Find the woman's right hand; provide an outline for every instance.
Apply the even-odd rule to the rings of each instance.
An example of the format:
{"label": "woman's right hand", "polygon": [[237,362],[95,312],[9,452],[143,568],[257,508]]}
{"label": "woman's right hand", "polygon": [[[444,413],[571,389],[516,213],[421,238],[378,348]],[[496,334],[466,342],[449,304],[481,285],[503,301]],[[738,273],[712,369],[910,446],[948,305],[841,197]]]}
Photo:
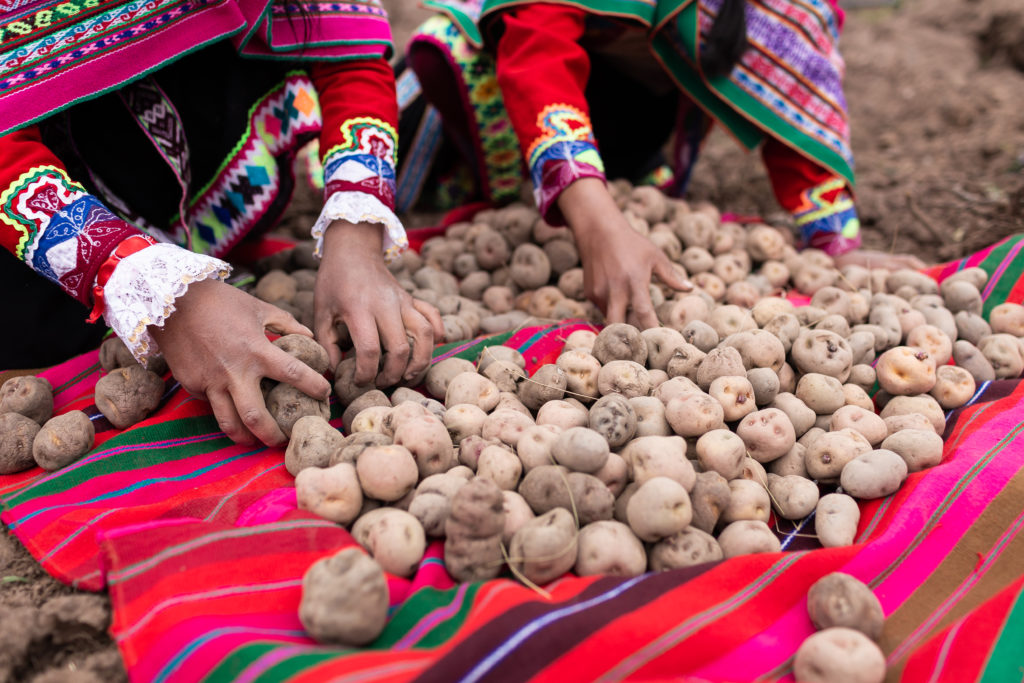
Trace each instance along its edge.
{"label": "woman's right hand", "polygon": [[331,388],[329,382],[305,364],[272,344],[266,337],[266,330],[281,334],[301,334],[312,338],[312,332],[284,311],[220,281],[206,280],[191,284],[185,294],[175,301],[176,309],[161,328],[152,327],[151,331],[175,378],[191,395],[208,400],[221,429],[236,443],[282,444],[286,438],[265,405],[260,383],[264,377],[287,383],[317,399],[328,399]]}
{"label": "woman's right hand", "polygon": [[652,273],[673,289],[684,291],[692,289],[693,285],[679,276],[666,255],[648,239],[636,233],[616,205],[603,181],[596,178],[583,178],[570,184],[558,197],[558,205],[573,231],[583,267],[585,293],[604,313],[608,323],[625,322],[629,308],[643,328],[659,326],[649,291]]}

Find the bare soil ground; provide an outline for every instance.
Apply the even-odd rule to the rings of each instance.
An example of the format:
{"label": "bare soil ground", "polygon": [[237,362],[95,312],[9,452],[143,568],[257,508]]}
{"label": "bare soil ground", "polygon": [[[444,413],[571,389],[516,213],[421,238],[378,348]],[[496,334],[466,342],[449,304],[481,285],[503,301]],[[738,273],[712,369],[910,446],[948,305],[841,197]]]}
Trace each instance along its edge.
{"label": "bare soil ground", "polygon": [[[935,262],[968,254],[1010,233],[1024,231],[1024,11],[1019,0],[907,0],[897,8],[862,9],[850,14],[841,43],[847,64],[846,93],[851,113],[858,178],[857,199],[867,247],[915,253]],[[0,681],[114,683],[126,679],[115,645],[105,631],[109,621],[108,598],[78,592],[51,579],[5,529],[0,537]],[[691,196],[712,201],[725,210],[777,218],[779,213],[757,155],[744,155],[723,133],[714,134],[695,174]],[[390,1],[399,43],[426,14],[403,0]]]}

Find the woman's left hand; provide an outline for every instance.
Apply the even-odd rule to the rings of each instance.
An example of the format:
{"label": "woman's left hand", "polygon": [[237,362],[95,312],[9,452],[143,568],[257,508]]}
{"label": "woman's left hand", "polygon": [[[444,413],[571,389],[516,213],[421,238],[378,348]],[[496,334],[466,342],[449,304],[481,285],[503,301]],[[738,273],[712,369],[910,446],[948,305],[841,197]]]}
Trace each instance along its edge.
{"label": "woman's left hand", "polygon": [[376,378],[377,387],[387,387],[414,378],[428,366],[434,346],[434,339],[444,336],[439,312],[431,305],[412,298],[400,285],[385,265],[382,250],[382,226],[374,224],[353,224],[336,220],[325,232],[322,259],[315,286],[314,313],[314,330],[317,341],[327,349],[333,369],[341,360],[339,324],[344,324],[355,348],[356,366],[355,383],[363,386]]}

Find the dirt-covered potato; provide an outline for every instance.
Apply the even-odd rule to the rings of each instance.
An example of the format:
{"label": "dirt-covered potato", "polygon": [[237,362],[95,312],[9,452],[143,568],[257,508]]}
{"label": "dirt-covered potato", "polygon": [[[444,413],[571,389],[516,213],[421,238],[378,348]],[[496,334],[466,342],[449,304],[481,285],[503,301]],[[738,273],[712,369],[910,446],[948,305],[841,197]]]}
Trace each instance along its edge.
{"label": "dirt-covered potato", "polygon": [[879,647],[861,632],[848,628],[834,627],[817,632],[806,639],[797,650],[793,666],[797,680],[809,683],[881,683],[885,679],[886,669],[885,656]]}
{"label": "dirt-covered potato", "polygon": [[666,406],[666,418],[675,433],[684,437],[697,437],[709,431],[723,426],[724,416],[724,411],[721,404],[710,396],[701,392],[688,392],[671,399]]}
{"label": "dirt-covered potato", "polygon": [[795,395],[818,415],[830,415],[844,405],[844,397],[841,384],[838,379],[830,376],[811,372],[803,375],[797,383]]}
{"label": "dirt-covered potato", "polygon": [[[353,423],[356,417],[366,408],[377,406],[390,406],[397,405],[390,400],[383,391],[375,389],[362,394],[354,399],[345,409],[342,416],[342,427],[347,432],[351,432]],[[418,399],[424,398],[417,394]]]}
{"label": "dirt-covered potato", "polygon": [[603,396],[613,393],[621,394],[627,398],[649,395],[652,389],[652,385],[649,373],[642,365],[628,360],[612,360],[604,365],[598,373],[597,382],[598,392]]}
{"label": "dirt-covered potato", "polygon": [[920,413],[928,418],[937,434],[943,435],[946,425],[944,412],[936,400],[931,396],[926,394],[914,396],[895,396],[885,404],[880,413],[883,419],[898,415],[903,415],[911,413]]}
{"label": "dirt-covered potato", "polygon": [[944,365],[936,369],[936,382],[929,394],[933,396],[942,408],[948,410],[959,407],[967,403],[976,392],[976,383],[970,372],[960,366]]}
{"label": "dirt-covered potato", "polygon": [[637,426],[637,417],[627,398],[620,394],[612,393],[604,396],[593,404],[589,412],[589,428],[603,437],[611,448],[617,448],[623,446],[634,436]]}
{"label": "dirt-covered potato", "polygon": [[581,427],[573,427],[556,436],[551,445],[550,451],[556,462],[574,471],[588,473],[596,472],[604,466],[609,454],[609,445],[606,439],[599,433],[589,428]]}
{"label": "dirt-covered potato", "polygon": [[1018,378],[1024,370],[1024,358],[1020,341],[1012,335],[995,333],[980,340],[978,348],[991,365],[997,379]]}
{"label": "dirt-covered potato", "polygon": [[796,440],[794,427],[786,413],[776,408],[766,408],[750,414],[743,419],[736,428],[736,433],[743,441],[750,456],[759,463],[766,463],[782,456],[792,448]]}
{"label": "dirt-covered potato", "polygon": [[552,363],[539,367],[532,377],[519,382],[518,392],[524,406],[532,411],[539,411],[547,403],[554,400],[560,400],[565,394],[565,390],[568,386],[568,376],[563,369]]}
{"label": "dirt-covered potato", "polygon": [[341,462],[355,463],[361,453],[370,446],[387,445],[392,443],[391,437],[378,432],[367,431],[365,432],[357,432],[344,437],[339,450],[332,454],[327,466],[332,466]]}
{"label": "dirt-covered potato", "polygon": [[834,377],[842,383],[846,381],[853,363],[852,351],[845,339],[834,333],[826,330],[804,330],[794,342],[791,351],[791,356],[798,370],[803,373],[818,373]]}
{"label": "dirt-covered potato", "polygon": [[14,474],[32,467],[36,464],[32,454],[34,440],[41,427],[37,422],[29,417],[14,412],[0,413],[0,475]]}
{"label": "dirt-covered potato", "polygon": [[[730,376],[745,377],[746,371],[739,351],[733,347],[727,346],[719,346],[711,351],[700,361],[693,379],[703,391],[707,391],[713,381],[719,377]],[[678,349],[674,358],[678,357],[680,349]],[[674,376],[670,368],[669,375]]]}
{"label": "dirt-covered potato", "polygon": [[711,534],[691,526],[658,542],[651,547],[650,554],[650,569],[657,572],[687,567],[723,559],[722,549]]}
{"label": "dirt-covered potato", "polygon": [[770,368],[778,373],[786,359],[786,350],[782,341],[773,334],[764,330],[755,329],[731,335],[722,340],[722,345],[734,347],[739,351],[745,370],[750,370],[754,368]]}
{"label": "dirt-covered potato", "polygon": [[969,372],[977,384],[995,379],[995,372],[990,362],[972,342],[961,339],[953,343],[953,357],[956,364]]}
{"label": "dirt-covered potato", "polygon": [[580,426],[587,426],[589,422],[589,413],[585,407],[577,401],[571,402],[567,400],[556,400],[547,402],[537,411],[536,424],[542,426],[546,425],[553,426],[563,429]]}
{"label": "dirt-covered potato", "polygon": [[99,353],[99,360],[101,368],[105,371],[110,371],[114,369],[131,365],[138,363],[130,351],[119,337],[112,335],[105,340],[100,346]]}
{"label": "dirt-covered potato", "polygon": [[356,361],[353,356],[342,360],[334,371],[335,379],[333,386],[335,393],[342,405],[346,407],[360,395],[376,389],[373,381],[363,385],[357,385],[354,380],[356,367]]}
{"label": "dirt-covered potato", "polygon": [[895,452],[905,461],[909,472],[916,472],[936,465],[941,462],[943,450],[943,442],[942,437],[935,433],[927,430],[915,429],[903,429],[888,436],[881,444],[881,448]]}
{"label": "dirt-covered potato", "polygon": [[927,351],[912,346],[903,346],[889,349],[880,356],[875,366],[878,382],[882,389],[893,395],[912,395],[926,393],[931,390],[935,383],[936,361]]}
{"label": "dirt-covered potato", "polygon": [[92,422],[86,414],[79,410],[73,410],[61,415],[50,418],[37,432],[32,444],[32,456],[38,465],[48,471],[55,471],[76,461],[91,450],[94,443],[95,431]]}
{"label": "dirt-covered potato", "polygon": [[432,415],[420,415],[406,420],[397,426],[393,439],[396,445],[404,446],[413,456],[421,477],[425,477],[432,474],[444,472],[454,466],[456,458],[451,437],[443,422]]}
{"label": "dirt-covered potato", "polygon": [[624,323],[615,323],[605,327],[598,334],[593,347],[593,354],[603,366],[615,360],[628,360],[642,365],[646,363],[648,354],[648,347],[638,328]]}
{"label": "dirt-covered potato", "polygon": [[784,519],[795,520],[803,519],[813,512],[819,499],[819,491],[816,484],[803,476],[795,475],[780,476],[770,473],[767,475],[770,498],[778,515]]}
{"label": "dirt-covered potato", "polygon": [[432,397],[441,400],[445,398],[451,380],[458,375],[464,373],[476,373],[477,369],[472,362],[465,359],[452,357],[445,359],[430,367],[425,378],[424,386]]}
{"label": "dirt-covered potato", "polygon": [[450,407],[445,413],[443,419],[444,424],[449,433],[453,443],[457,444],[470,435],[480,435],[487,415],[481,408],[473,404],[459,404]]}
{"label": "dirt-covered potato", "polygon": [[292,434],[285,453],[285,466],[288,472],[294,476],[306,468],[327,468],[345,445],[345,438],[337,429],[333,427],[320,415],[308,415],[297,420],[292,428]]}
{"label": "dirt-covered potato", "polygon": [[707,322],[723,340],[731,335],[758,328],[756,323],[747,309],[736,305],[726,304],[715,307],[708,317]]}
{"label": "dirt-covered potato", "polygon": [[504,523],[502,534],[502,542],[507,546],[511,541],[512,536],[527,522],[536,517],[523,497],[514,491],[502,491],[503,501]]}
{"label": "dirt-covered potato", "polygon": [[451,502],[456,492],[469,480],[450,471],[448,473],[431,475],[423,479],[415,489],[415,493],[408,507],[408,512],[418,519],[428,537],[443,537],[445,532],[445,526],[451,507]]}
{"label": "dirt-covered potato", "polygon": [[[128,367],[117,369],[98,379],[95,389],[95,402],[97,407],[114,426],[120,429],[124,429],[141,421],[150,415],[160,403],[165,389],[163,379],[154,373],[148,371],[140,365],[133,365]],[[267,399],[274,395],[273,389]]]}
{"label": "dirt-covered potato", "polygon": [[556,508],[524,524],[513,536],[509,548],[510,566],[535,584],[542,585],[550,582],[570,570],[577,560],[577,529],[571,513],[567,509]]}
{"label": "dirt-covered potato", "polygon": [[[692,320],[683,327],[681,331],[684,342],[698,348],[701,352],[706,353],[717,346],[720,340],[718,335],[712,327],[705,322],[700,320]],[[666,362],[666,372],[667,370],[667,360]]]}
{"label": "dirt-covered potato", "polygon": [[789,419],[793,427],[795,435],[799,437],[803,435],[815,425],[816,413],[792,393],[788,392],[783,392],[776,395],[769,407],[781,410]]}
{"label": "dirt-covered potato", "polygon": [[860,518],[860,510],[855,500],[846,494],[838,493],[830,493],[820,498],[816,507],[815,518],[815,532],[822,545],[827,548],[852,545]]}
{"label": "dirt-covered potato", "polygon": [[718,542],[726,559],[749,554],[768,552],[779,552],[781,548],[781,543],[769,526],[764,521],[754,520],[740,520],[727,525],[718,536]]}
{"label": "dirt-covered potato", "polygon": [[629,468],[624,458],[616,453],[609,453],[608,458],[602,468],[593,473],[593,476],[605,484],[613,496],[618,496],[629,481]]}
{"label": "dirt-covered potato", "polygon": [[544,249],[532,243],[523,243],[516,247],[511,257],[510,272],[513,281],[523,290],[536,289],[547,284],[550,279],[552,270],[550,261]]}
{"label": "dirt-covered potato", "polygon": [[363,494],[355,467],[349,463],[340,463],[327,468],[308,467],[301,470],[296,477],[295,482],[298,509],[308,510],[321,517],[346,526],[354,521],[363,506]]}
{"label": "dirt-covered potato", "polygon": [[694,382],[697,380],[697,373],[708,354],[691,344],[683,344],[675,349],[666,366],[666,372],[669,378],[684,377]]}
{"label": "dirt-covered potato", "polygon": [[727,525],[738,520],[758,520],[766,522],[770,519],[771,503],[768,491],[761,483],[740,478],[729,481],[730,493],[730,499],[721,516],[720,523]]}
{"label": "dirt-covered potato", "polygon": [[846,464],[858,456],[872,450],[872,446],[866,438],[858,432],[852,429],[843,429],[838,431],[824,433],[806,448],[805,465],[809,477],[818,481],[831,481],[838,478]]}
{"label": "dirt-covered potato", "polygon": [[677,347],[687,342],[683,335],[679,331],[665,327],[656,327],[642,331],[641,336],[647,346],[647,352],[646,363],[648,368],[665,370],[669,360]]}
{"label": "dirt-covered potato", "polygon": [[727,480],[731,480],[739,477],[743,469],[747,448],[743,440],[735,433],[727,429],[716,429],[699,436],[696,445],[697,458],[703,471],[715,471]]}
{"label": "dirt-covered potato", "polygon": [[457,490],[452,497],[450,509],[445,525],[445,547],[444,556],[445,568],[452,577],[459,581],[480,581],[494,578],[500,573],[503,563],[501,544],[505,524],[504,499],[502,492],[494,482],[476,476]]}
{"label": "dirt-covered potato", "polygon": [[838,572],[834,572],[821,578],[812,585],[808,593],[808,612],[812,622],[818,630],[836,627],[850,628],[860,632],[875,641],[881,637],[885,617],[879,600],[867,585],[849,574]]}
{"label": "dirt-covered potato", "polygon": [[608,487],[599,479],[593,475],[577,472],[571,472],[566,476],[573,507],[571,509],[574,513],[580,526],[584,526],[598,520],[612,519],[615,499]]}
{"label": "dirt-covered potato", "polygon": [[351,646],[363,646],[375,640],[386,626],[388,617],[388,588],[382,568],[361,550],[349,546],[330,557],[317,561],[306,572],[303,577],[299,617],[304,629],[319,643]]}
{"label": "dirt-covered potato", "polygon": [[851,461],[843,468],[840,479],[840,483],[844,491],[855,498],[866,500],[888,496],[898,490],[907,476],[908,466],[901,456],[891,450],[877,449],[860,455]]}
{"label": "dirt-covered potato", "polygon": [[766,472],[780,476],[795,475],[806,478],[807,476],[805,460],[806,449],[804,445],[798,442],[787,453],[779,458],[768,463],[766,467]]}
{"label": "dirt-covered potato", "polygon": [[684,487],[676,481],[667,477],[654,477],[640,485],[629,500],[626,511],[629,526],[641,540],[653,542],[677,533],[689,525],[692,518],[692,509],[688,493]]}
{"label": "dirt-covered potato", "polygon": [[708,394],[722,404],[724,415],[724,420],[728,422],[734,422],[741,419],[756,410],[753,387],[746,377],[717,377],[708,388]]}
{"label": "dirt-covered potato", "polygon": [[275,269],[268,272],[258,281],[252,292],[254,296],[268,303],[289,302],[293,299],[298,290],[296,281],[287,273],[279,269]]}
{"label": "dirt-covered potato", "polygon": [[691,526],[710,534],[714,529],[723,511],[729,503],[731,490],[726,479],[716,472],[708,471],[696,474],[694,487],[690,493],[692,512]]}
{"label": "dirt-covered potato", "polygon": [[989,315],[989,320],[994,334],[1004,333],[1017,337],[1024,337],[1024,305],[1006,302],[993,307]]}
{"label": "dirt-covered potato", "polygon": [[527,502],[535,514],[541,515],[555,508],[572,509],[572,505],[568,477],[569,471],[564,467],[553,465],[541,465],[529,470],[523,478],[519,485],[518,492]]}
{"label": "dirt-covered potato", "polygon": [[643,545],[626,525],[612,520],[600,520],[587,525],[580,530],[577,542],[577,555],[575,567],[575,573],[581,576],[598,575],[606,575],[627,577],[638,576],[647,569],[647,557]]}
{"label": "dirt-covered potato", "polygon": [[304,335],[296,334],[289,334],[276,339],[273,344],[313,369],[317,373],[322,374],[326,372],[330,363],[327,351],[317,342],[313,339]]}
{"label": "dirt-covered potato", "polygon": [[634,433],[635,437],[650,436],[670,436],[672,432],[665,415],[665,405],[656,396],[639,396],[628,399],[628,403],[636,418],[636,428]]}
{"label": "dirt-covered potato", "polygon": [[747,371],[746,378],[750,384],[753,391],[755,406],[762,407],[769,405],[779,393],[780,389],[780,381],[777,373],[769,368],[753,368]]}
{"label": "dirt-covered potato", "polygon": [[625,460],[635,482],[641,484],[655,477],[667,477],[678,482],[689,492],[693,487],[695,480],[695,472],[691,463],[686,457],[686,442],[679,436],[651,436],[634,439],[622,452],[622,456]]}

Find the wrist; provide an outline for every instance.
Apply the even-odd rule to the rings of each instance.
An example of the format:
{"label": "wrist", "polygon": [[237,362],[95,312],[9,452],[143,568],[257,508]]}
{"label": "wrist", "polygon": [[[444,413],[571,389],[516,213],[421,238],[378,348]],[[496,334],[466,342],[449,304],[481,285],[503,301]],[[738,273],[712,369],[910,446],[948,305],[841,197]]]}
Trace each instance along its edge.
{"label": "wrist", "polygon": [[615,218],[625,220],[602,179],[587,177],[575,181],[562,192],[558,199],[558,206],[577,239],[597,233],[608,233],[617,230]]}
{"label": "wrist", "polygon": [[382,254],[384,226],[376,223],[352,223],[341,219],[332,221],[324,233],[324,246],[325,256],[331,253],[335,253],[340,249],[361,254],[370,253],[377,255]]}

